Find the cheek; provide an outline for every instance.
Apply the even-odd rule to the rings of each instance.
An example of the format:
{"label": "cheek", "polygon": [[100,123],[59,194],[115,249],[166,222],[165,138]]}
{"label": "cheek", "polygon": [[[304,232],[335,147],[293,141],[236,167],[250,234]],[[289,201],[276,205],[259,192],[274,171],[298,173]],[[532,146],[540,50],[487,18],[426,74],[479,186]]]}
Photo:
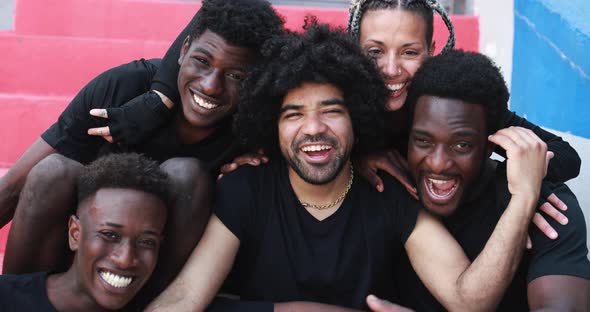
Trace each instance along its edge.
{"label": "cheek", "polygon": [[414,78],[413,77],[419,68],[422,64],[423,63],[423,59],[417,59],[415,60],[409,60],[402,63],[402,65],[404,69],[408,74],[410,78]]}

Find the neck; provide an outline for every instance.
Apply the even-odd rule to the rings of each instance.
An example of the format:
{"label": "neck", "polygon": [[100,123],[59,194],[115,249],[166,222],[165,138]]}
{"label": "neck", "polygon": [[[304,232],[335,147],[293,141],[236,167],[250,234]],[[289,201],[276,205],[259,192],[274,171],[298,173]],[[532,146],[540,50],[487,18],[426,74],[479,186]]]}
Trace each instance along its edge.
{"label": "neck", "polygon": [[217,128],[207,128],[194,126],[188,123],[188,122],[182,115],[181,108],[176,115],[175,120],[175,131],[180,143],[183,144],[192,144],[197,143],[203,140],[212,134]]}
{"label": "neck", "polygon": [[77,275],[72,266],[67,272],[63,273],[49,275],[46,283],[48,298],[52,305],[59,311],[104,311],[106,310],[98,306],[96,302],[92,299],[88,293],[84,291],[78,280]]}
{"label": "neck", "polygon": [[[327,205],[337,200],[343,193],[346,190],[351,178],[351,164],[349,160],[347,163],[339,173],[336,178],[326,184],[318,185],[312,184],[305,181],[290,167],[288,173],[291,185],[298,199],[304,202],[319,206],[323,205]],[[327,217],[336,211],[340,206],[342,202],[340,202],[332,207],[322,210],[311,208],[306,208],[315,218],[322,219]]]}

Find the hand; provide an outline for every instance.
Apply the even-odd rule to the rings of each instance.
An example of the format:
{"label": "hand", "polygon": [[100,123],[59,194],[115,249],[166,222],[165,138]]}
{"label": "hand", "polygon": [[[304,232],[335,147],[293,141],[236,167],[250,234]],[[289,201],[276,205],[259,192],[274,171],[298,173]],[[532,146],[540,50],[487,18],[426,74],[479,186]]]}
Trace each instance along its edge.
{"label": "hand", "polygon": [[[107,142],[112,143],[114,142],[113,138],[110,133],[110,130],[108,126],[104,126],[106,127],[102,127],[92,128],[88,129],[87,134],[91,135],[100,136],[104,138]],[[93,116],[108,119],[108,113],[107,109],[91,109],[89,113]]]}
{"label": "hand", "polygon": [[376,187],[379,192],[383,192],[384,188],[383,181],[377,174],[377,170],[383,170],[398,180],[408,191],[415,199],[418,199],[417,190],[409,177],[409,170],[406,159],[400,155],[398,151],[394,149],[390,151],[377,153],[362,158],[357,166],[360,174],[367,179],[370,183]]}
{"label": "hand", "polygon": [[117,142],[123,142],[134,145],[142,142],[161,126],[170,118],[172,114],[169,108],[174,104],[164,95],[156,91],[152,91],[138,96],[121,106],[104,109],[94,109],[90,110],[90,115],[108,120],[107,121],[107,126],[88,129],[87,134],[101,136],[110,143]]}
{"label": "hand", "polygon": [[489,137],[490,141],[500,146],[506,150],[507,174],[508,188],[512,196],[518,196],[533,197],[537,200],[541,187],[541,182],[546,174],[549,160],[553,157],[553,153],[547,150],[547,145],[532,132],[531,130],[519,127],[511,127],[502,129]]}
{"label": "hand", "polygon": [[257,166],[261,164],[267,163],[269,160],[262,150],[258,150],[257,152],[253,153],[248,153],[237,157],[230,163],[223,165],[220,169],[220,175],[218,176],[218,180],[222,178],[224,174],[230,173],[235,170],[240,166],[247,164],[253,166]]}
{"label": "hand", "polygon": [[[539,208],[539,209],[562,225],[566,225],[569,221],[567,217],[562,214],[559,210],[563,211],[567,210],[567,205],[562,201],[552,192],[547,198],[547,202],[544,202]],[[550,239],[556,239],[558,235],[557,231],[549,224],[543,215],[538,212],[533,216],[533,222],[539,229],[542,232]],[[546,188],[546,184],[543,183],[542,192],[541,190],[542,196],[551,191]],[[530,248],[527,242],[527,248],[531,249],[532,243]]]}
{"label": "hand", "polygon": [[373,295],[369,295],[366,300],[369,307],[371,311],[378,312],[409,312],[413,311],[413,310],[394,304],[386,300],[381,299]]}

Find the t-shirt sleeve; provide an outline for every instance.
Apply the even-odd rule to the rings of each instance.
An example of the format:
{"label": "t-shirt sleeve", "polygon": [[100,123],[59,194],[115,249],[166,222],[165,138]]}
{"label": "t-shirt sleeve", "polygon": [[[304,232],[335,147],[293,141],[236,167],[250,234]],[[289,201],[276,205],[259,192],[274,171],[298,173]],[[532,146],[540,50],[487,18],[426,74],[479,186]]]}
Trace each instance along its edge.
{"label": "t-shirt sleeve", "polygon": [[236,299],[232,299],[217,297],[205,311],[212,312],[270,312],[274,311],[274,304],[271,302],[244,301]]}
{"label": "t-shirt sleeve", "polygon": [[548,238],[534,225],[530,225],[529,232],[532,240],[533,246],[527,279],[529,282],[538,277],[549,275],[567,275],[590,279],[590,263],[587,258],[588,252],[586,238],[586,227],[583,214],[576,198],[569,188],[563,183],[552,185],[553,192],[568,206],[567,210],[562,212],[569,220],[568,225],[562,225],[549,216],[544,215],[551,226],[560,234],[556,240],[552,240]]}
{"label": "t-shirt sleeve", "polygon": [[83,163],[87,163],[93,160],[102,146],[106,144],[103,138],[96,136],[91,136],[86,133],[89,128],[106,126],[106,119],[90,116],[89,111],[93,108],[100,108],[117,107],[124,104],[138,95],[148,91],[151,80],[157,69],[156,62],[139,60],[110,69],[96,77],[79,92],[62,113],[56,122],[47,130],[41,136],[46,142],[64,156]]}
{"label": "t-shirt sleeve", "polygon": [[213,212],[232,233],[240,240],[244,239],[247,232],[249,222],[247,221],[252,214],[253,201],[255,192],[250,176],[253,169],[248,166],[242,166],[232,173],[225,175],[219,182],[216,188],[216,197]]}
{"label": "t-shirt sleeve", "polygon": [[403,186],[396,180],[392,177],[383,175],[380,177],[383,179],[385,192],[387,193],[387,197],[388,202],[392,203],[391,218],[391,222],[399,237],[402,244],[405,244],[408,238],[413,231],[416,224],[418,212],[421,208],[421,204],[417,200],[413,199]]}

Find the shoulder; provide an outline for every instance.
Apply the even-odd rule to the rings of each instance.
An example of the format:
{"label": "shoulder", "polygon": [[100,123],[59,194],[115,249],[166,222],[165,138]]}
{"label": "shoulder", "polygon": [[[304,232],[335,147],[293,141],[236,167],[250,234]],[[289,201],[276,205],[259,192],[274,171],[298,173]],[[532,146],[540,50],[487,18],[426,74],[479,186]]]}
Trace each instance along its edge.
{"label": "shoulder", "polygon": [[232,172],[223,175],[218,184],[218,188],[231,190],[236,188],[247,189],[252,189],[263,183],[268,177],[269,179],[275,170],[273,164],[263,164],[259,166],[242,165]]}
{"label": "shoulder", "polygon": [[3,304],[3,309],[10,311],[56,311],[51,305],[47,296],[46,287],[47,273],[37,273],[14,275],[0,275],[0,300]]}
{"label": "shoulder", "polygon": [[567,185],[560,183],[551,183],[553,192],[558,197],[568,206],[567,210],[562,212],[569,220],[568,224],[562,225],[545,214],[544,216],[547,221],[559,234],[558,238],[554,240],[548,238],[534,225],[530,226],[529,231],[533,244],[533,248],[531,252],[531,261],[529,267],[528,280],[530,281],[538,277],[548,275],[567,275],[590,279],[590,263],[588,260],[588,253],[586,235],[587,230],[583,213],[579,204],[576,198]]}

